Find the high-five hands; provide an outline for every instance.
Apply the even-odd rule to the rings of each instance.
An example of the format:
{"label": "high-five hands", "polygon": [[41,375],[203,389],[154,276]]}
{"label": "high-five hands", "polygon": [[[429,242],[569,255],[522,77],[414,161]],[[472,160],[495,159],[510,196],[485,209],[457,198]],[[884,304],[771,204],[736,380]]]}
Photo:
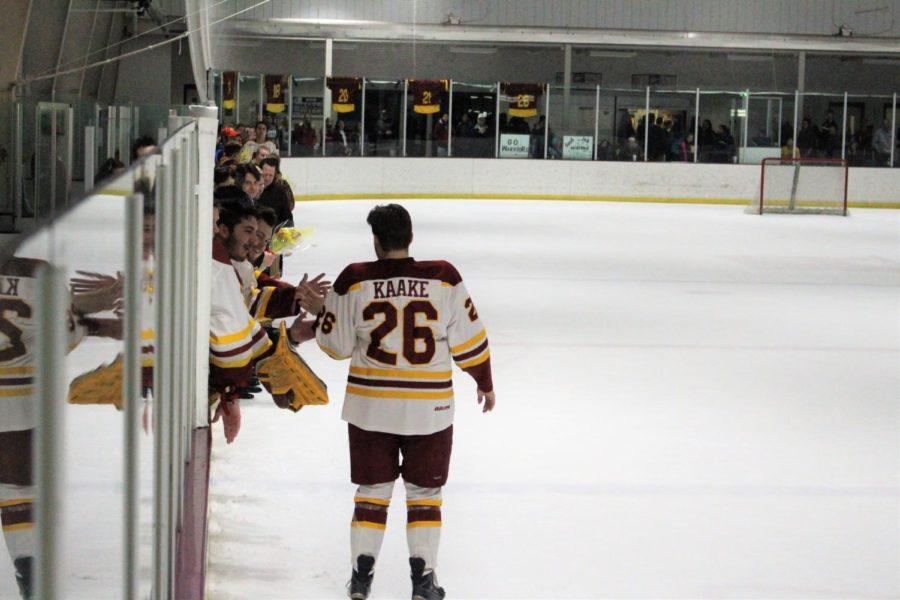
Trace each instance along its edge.
{"label": "high-five hands", "polygon": [[320,274],[310,281],[306,273],[296,288],[295,298],[303,309],[313,314],[318,314],[324,306],[324,297],[330,287],[331,282],[322,280],[324,273]]}

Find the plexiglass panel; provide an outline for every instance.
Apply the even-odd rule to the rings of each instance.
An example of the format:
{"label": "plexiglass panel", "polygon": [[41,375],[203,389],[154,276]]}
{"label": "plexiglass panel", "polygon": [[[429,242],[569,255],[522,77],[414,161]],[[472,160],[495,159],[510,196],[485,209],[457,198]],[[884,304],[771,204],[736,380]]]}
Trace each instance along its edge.
{"label": "plexiglass panel", "polygon": [[[493,157],[495,153],[492,124],[496,109],[496,96],[497,92],[495,84],[476,84],[453,81],[452,136],[450,142],[450,153],[455,157]],[[475,131],[480,115],[484,115],[484,131]]]}
{"label": "plexiglass panel", "polygon": [[[594,128],[595,121],[596,87],[580,88],[574,87],[567,90],[559,86],[550,88],[550,102],[549,119],[550,129],[561,141],[561,150],[558,157],[567,160],[592,160],[596,143]],[[528,125],[533,128],[538,123],[536,118]]]}
{"label": "plexiglass panel", "polygon": [[404,90],[403,81],[395,81],[367,80],[365,92],[365,126],[366,130],[365,139],[366,146],[365,151],[365,156],[400,156],[402,151],[401,136],[401,130],[403,126],[403,118],[402,105]]}

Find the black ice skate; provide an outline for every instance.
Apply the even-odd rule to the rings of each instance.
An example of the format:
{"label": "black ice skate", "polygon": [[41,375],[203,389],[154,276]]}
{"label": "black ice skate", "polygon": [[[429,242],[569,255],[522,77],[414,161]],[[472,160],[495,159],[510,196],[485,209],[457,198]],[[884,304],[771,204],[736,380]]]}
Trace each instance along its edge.
{"label": "black ice skate", "polygon": [[412,600],[443,600],[445,596],[445,592],[443,588],[437,586],[434,570],[425,573],[425,561],[420,558],[409,558],[411,570],[412,590]]}
{"label": "black ice skate", "polygon": [[20,591],[21,597],[25,600],[30,600],[33,598],[32,565],[33,561],[32,557],[21,557],[14,560],[14,564],[16,580]]}
{"label": "black ice skate", "polygon": [[348,596],[353,600],[364,600],[368,597],[373,577],[373,569],[375,561],[374,557],[367,555],[360,555],[357,559],[357,568],[353,571],[351,579],[348,585]]}

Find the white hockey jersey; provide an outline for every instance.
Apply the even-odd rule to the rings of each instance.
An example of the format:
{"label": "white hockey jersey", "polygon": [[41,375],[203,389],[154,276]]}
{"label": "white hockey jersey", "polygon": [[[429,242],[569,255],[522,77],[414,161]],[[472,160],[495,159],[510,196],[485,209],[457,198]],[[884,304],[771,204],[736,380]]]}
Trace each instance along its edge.
{"label": "white hockey jersey", "polygon": [[418,262],[410,258],[353,264],[344,269],[329,292],[315,325],[317,343],[331,358],[351,360],[342,418],[362,429],[405,435],[423,435],[443,430],[452,424],[454,411],[451,358],[474,378],[482,391],[492,391],[490,361],[487,334],[458,272],[450,263],[443,261]]}
{"label": "white hockey jersey", "polygon": [[3,268],[3,273],[0,277],[0,432],[29,429],[35,426],[36,412],[35,402],[32,397],[35,369],[34,360],[36,325],[34,319],[35,301],[37,294],[35,273],[41,261],[13,257]]}
{"label": "white hockey jersey", "polygon": [[260,325],[250,315],[241,292],[241,284],[225,248],[218,240],[214,240],[211,279],[210,354],[210,383],[212,388],[220,392],[228,388],[247,386],[253,375],[253,363],[272,346],[270,339]]}

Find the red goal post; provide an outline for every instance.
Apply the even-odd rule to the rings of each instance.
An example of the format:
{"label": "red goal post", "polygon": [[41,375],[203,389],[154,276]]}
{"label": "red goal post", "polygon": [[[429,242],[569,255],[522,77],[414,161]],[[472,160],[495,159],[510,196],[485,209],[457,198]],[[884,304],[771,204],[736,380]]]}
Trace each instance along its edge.
{"label": "red goal post", "polygon": [[848,178],[849,170],[847,161],[839,158],[771,158],[762,159],[761,166],[759,193],[753,208],[756,213],[832,214],[847,215]]}

